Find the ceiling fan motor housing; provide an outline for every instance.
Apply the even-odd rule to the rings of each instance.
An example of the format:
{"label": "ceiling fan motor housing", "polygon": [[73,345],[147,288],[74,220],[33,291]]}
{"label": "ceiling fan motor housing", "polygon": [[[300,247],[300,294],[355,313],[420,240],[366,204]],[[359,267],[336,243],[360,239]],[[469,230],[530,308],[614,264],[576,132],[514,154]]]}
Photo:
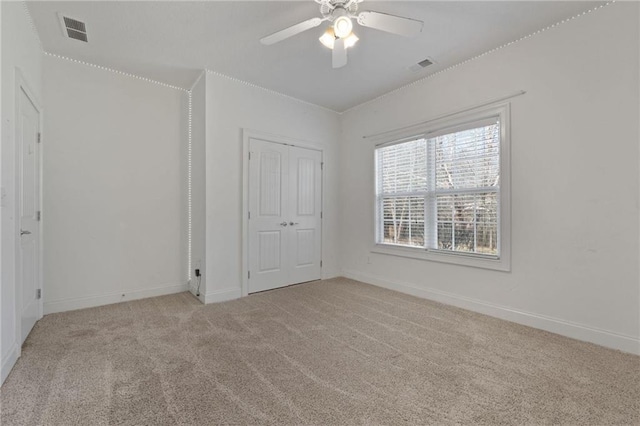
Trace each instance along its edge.
{"label": "ceiling fan motor housing", "polygon": [[349,0],[339,1],[341,0],[320,0],[320,11],[323,17],[328,20],[333,21],[340,16],[346,15],[351,17],[355,15],[358,9],[358,3],[361,1]]}
{"label": "ceiling fan motor housing", "polygon": [[333,26],[336,37],[343,38],[347,37],[351,33],[353,26],[351,19],[348,12],[344,8],[340,7],[336,7],[332,15],[334,19],[334,25]]}

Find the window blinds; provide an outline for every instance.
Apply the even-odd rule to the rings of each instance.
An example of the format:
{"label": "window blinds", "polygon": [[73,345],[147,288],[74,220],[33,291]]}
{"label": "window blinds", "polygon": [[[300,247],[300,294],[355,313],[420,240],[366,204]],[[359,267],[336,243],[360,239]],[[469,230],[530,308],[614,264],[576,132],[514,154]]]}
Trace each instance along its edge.
{"label": "window blinds", "polygon": [[497,117],[492,117],[410,140],[381,147],[376,150],[376,168],[377,242],[453,252],[462,252],[493,256],[499,256],[499,240],[500,124]]}

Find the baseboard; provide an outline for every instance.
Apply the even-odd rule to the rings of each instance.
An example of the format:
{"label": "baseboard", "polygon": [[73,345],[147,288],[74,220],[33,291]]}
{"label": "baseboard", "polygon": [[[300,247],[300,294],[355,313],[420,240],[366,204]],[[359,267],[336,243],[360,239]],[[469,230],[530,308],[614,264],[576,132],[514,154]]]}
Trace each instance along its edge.
{"label": "baseboard", "polygon": [[347,270],[342,273],[348,278],[385,288],[450,305],[480,313],[576,339],[593,343],[610,348],[640,355],[640,339],[636,337],[620,334],[552,317],[514,309],[507,307],[489,303],[430,288],[419,288],[411,284],[387,280],[371,275],[351,270]]}
{"label": "baseboard", "polygon": [[207,293],[204,297],[204,302],[205,304],[222,302],[237,299],[242,296],[241,289],[237,288],[238,289],[232,289],[213,291],[215,292]]}
{"label": "baseboard", "polygon": [[0,386],[2,385],[10,373],[13,367],[17,361],[20,355],[20,346],[16,343],[14,343],[11,349],[6,357],[2,361],[0,368]]}
{"label": "baseboard", "polygon": [[48,302],[44,302],[44,314],[48,314],[100,306],[127,301],[178,293],[188,291],[189,288],[187,284],[176,284],[172,285],[141,290],[132,290],[102,295],[67,299]]}

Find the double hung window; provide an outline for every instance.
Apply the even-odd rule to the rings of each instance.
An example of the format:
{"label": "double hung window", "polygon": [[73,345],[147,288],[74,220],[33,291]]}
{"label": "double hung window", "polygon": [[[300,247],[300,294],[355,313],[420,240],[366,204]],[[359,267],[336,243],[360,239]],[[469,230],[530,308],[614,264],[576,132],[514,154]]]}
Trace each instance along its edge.
{"label": "double hung window", "polygon": [[[504,256],[505,245],[505,214],[509,212],[504,182],[509,167],[504,156],[508,154],[506,123],[508,116],[503,108],[478,115],[448,122],[445,127],[427,129],[418,134],[378,146],[375,151],[376,195],[376,245],[391,249],[395,247],[419,249],[434,256],[450,255],[499,262]],[[444,261],[457,262],[450,256]],[[506,269],[504,265],[495,269]]]}

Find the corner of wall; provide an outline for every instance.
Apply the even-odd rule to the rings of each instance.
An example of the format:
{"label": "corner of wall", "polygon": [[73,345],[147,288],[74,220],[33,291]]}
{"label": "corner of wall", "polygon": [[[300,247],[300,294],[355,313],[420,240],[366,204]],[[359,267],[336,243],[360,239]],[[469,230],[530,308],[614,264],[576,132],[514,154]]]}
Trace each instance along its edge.
{"label": "corner of wall", "polygon": [[241,290],[240,288],[235,288],[231,289],[223,289],[208,293],[204,297],[204,303],[207,304],[224,302],[233,300],[238,299],[242,297]]}
{"label": "corner of wall", "polygon": [[[207,290],[206,246],[206,157],[207,153],[206,144],[207,131],[206,126],[206,116],[207,112],[206,97],[207,80],[206,71],[203,71],[190,89],[189,117],[188,172],[188,201],[189,231],[188,274],[191,284],[191,291],[195,296],[199,290],[201,302]],[[195,269],[199,269],[201,276],[199,280],[195,275]]]}

